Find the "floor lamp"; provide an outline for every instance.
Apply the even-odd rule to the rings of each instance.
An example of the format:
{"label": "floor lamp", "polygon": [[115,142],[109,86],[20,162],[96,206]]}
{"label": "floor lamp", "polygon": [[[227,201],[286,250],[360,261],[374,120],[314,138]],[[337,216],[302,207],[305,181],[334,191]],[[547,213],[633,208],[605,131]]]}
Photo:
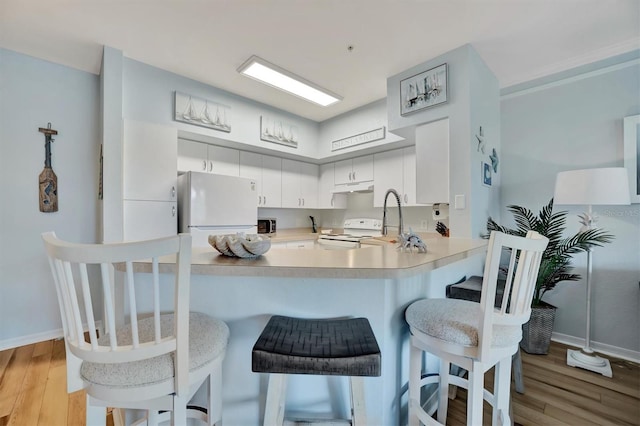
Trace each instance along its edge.
{"label": "floor lamp", "polygon": [[[583,225],[580,232],[596,228],[597,217],[592,212],[592,205],[630,205],[630,197],[627,173],[626,168],[596,168],[561,172],[557,174],[554,198],[554,204],[569,205],[584,205],[588,206],[587,212],[579,216]],[[587,250],[587,266],[586,325],[585,346],[580,350],[567,350],[567,364],[574,367],[578,367],[599,373],[607,377],[612,377],[612,370],[608,360],[596,355],[590,346],[592,274],[592,250]]]}

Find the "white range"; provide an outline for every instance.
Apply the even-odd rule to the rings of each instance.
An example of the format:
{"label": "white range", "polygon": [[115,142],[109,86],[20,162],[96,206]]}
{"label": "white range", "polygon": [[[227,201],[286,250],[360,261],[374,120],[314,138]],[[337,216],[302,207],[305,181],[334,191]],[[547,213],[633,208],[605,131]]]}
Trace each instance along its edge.
{"label": "white range", "polygon": [[382,236],[382,220],[370,218],[354,218],[350,219],[346,219],[343,225],[343,234],[321,234],[318,238],[318,244],[325,249],[339,249],[360,248],[361,244],[360,241],[367,238]]}

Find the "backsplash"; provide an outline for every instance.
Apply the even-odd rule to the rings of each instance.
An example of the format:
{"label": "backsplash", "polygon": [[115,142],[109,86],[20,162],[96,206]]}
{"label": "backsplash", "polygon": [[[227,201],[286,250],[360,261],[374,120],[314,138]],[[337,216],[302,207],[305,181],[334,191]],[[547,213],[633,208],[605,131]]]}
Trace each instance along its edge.
{"label": "backsplash", "polygon": [[[259,208],[258,217],[272,217],[277,219],[277,229],[302,228],[311,228],[311,222],[308,216],[314,216],[319,227],[324,228],[341,228],[345,219],[359,217],[383,218],[383,208],[373,207],[373,193],[353,193],[348,195],[347,210],[305,209]],[[408,207],[402,206],[405,231],[412,230],[418,232],[434,232],[436,223],[431,214],[432,206],[412,206]],[[388,206],[388,216],[391,233],[398,224],[397,208],[394,200],[390,198]],[[448,220],[442,220],[447,226]]]}

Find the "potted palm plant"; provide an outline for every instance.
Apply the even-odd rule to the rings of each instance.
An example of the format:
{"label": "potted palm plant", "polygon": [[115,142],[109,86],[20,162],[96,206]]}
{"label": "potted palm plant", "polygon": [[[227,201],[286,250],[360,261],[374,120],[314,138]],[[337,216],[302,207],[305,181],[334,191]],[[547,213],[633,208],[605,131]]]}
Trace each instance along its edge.
{"label": "potted palm plant", "polygon": [[508,205],[508,210],[512,213],[516,223],[516,228],[512,229],[499,225],[490,216],[487,221],[487,231],[500,231],[512,235],[525,236],[528,230],[533,230],[549,238],[549,243],[543,255],[540,267],[532,302],[532,312],[530,320],[523,327],[523,338],[520,344],[522,349],[528,353],[541,354],[548,353],[556,308],[542,300],[547,291],[553,290],[558,283],[565,281],[578,281],[582,277],[578,274],[572,273],[571,259],[573,254],[584,252],[613,240],[614,236],[601,229],[593,229],[577,233],[573,236],[563,237],[566,226],[567,211],[553,212],[553,197],[547,205],[543,207],[537,215],[527,208],[515,205]]}

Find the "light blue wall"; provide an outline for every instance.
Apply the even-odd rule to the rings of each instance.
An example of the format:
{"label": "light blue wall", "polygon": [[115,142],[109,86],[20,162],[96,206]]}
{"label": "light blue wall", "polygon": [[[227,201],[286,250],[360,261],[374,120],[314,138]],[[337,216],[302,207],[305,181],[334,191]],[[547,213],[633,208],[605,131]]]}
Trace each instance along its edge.
{"label": "light blue wall", "polygon": [[[54,336],[61,326],[53,282],[40,236],[42,232],[53,230],[62,238],[94,243],[97,239],[98,152],[98,113],[99,81],[97,76],[6,50],[0,49],[0,183],[0,199],[2,203],[0,210],[0,348],[28,343],[20,340],[24,335],[45,340]],[[49,121],[58,132],[52,145],[52,167],[58,178],[59,212],[42,214],[39,210],[38,177],[44,166],[44,135],[38,131],[38,127],[46,127]]]}
{"label": "light blue wall", "polygon": [[[179,130],[211,138],[217,138],[219,144],[239,148],[251,149],[259,148],[272,150],[282,156],[290,155],[311,158],[317,157],[318,123],[233,94],[225,91],[142,63],[125,57],[123,67],[123,118],[175,126]],[[214,101],[231,107],[229,116],[232,132],[227,133],[179,122],[173,121],[174,101],[174,94],[176,90],[183,93]],[[277,117],[298,127],[300,141],[297,149],[260,140],[260,119],[262,115]]]}
{"label": "light blue wall", "polygon": [[[558,81],[547,77],[541,85],[529,84],[516,88],[507,89],[501,103],[502,135],[502,202],[504,206],[512,204],[523,205],[537,212],[553,196],[556,172],[572,169],[623,166],[623,117],[640,113],[640,66],[638,60],[625,56],[560,75],[565,79]],[[595,206],[594,211],[600,215],[599,225],[617,236],[613,243],[594,250],[593,259],[592,341],[639,352],[640,348],[640,335],[637,328],[640,323],[640,203],[628,206]],[[558,307],[554,332],[572,336],[585,337],[586,281],[563,282],[545,296],[545,300]],[[556,206],[556,210],[569,210],[567,229],[573,234],[579,229],[577,215],[586,209],[578,206]],[[586,254],[574,255],[575,272],[585,276]],[[502,216],[504,224],[512,225],[511,216],[505,209]]]}

